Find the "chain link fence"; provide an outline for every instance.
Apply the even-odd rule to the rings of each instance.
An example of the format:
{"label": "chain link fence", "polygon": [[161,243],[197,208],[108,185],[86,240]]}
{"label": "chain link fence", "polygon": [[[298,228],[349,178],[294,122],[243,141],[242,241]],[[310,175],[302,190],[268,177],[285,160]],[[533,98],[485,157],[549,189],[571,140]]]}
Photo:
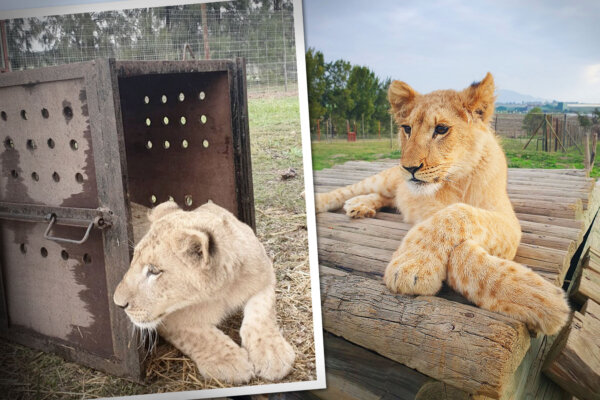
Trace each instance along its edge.
{"label": "chain link fence", "polygon": [[293,93],[297,91],[297,74],[293,11],[291,1],[277,1],[278,7],[258,7],[251,2],[211,3],[205,5],[204,19],[201,5],[189,5],[88,13],[71,15],[9,20],[6,25],[9,58],[12,70],[33,68],[85,61],[101,57],[112,57],[123,60],[176,60],[196,58],[205,60],[207,51],[211,59],[229,59],[242,56],[246,59],[248,89],[249,93]]}

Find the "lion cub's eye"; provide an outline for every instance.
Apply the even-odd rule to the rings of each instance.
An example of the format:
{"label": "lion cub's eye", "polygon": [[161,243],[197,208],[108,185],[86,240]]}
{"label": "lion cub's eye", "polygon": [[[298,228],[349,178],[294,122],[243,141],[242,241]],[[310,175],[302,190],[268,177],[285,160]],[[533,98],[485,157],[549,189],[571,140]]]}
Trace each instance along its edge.
{"label": "lion cub's eye", "polygon": [[411,127],[407,125],[402,125],[401,127],[403,128],[406,134],[410,137],[411,131]]}
{"label": "lion cub's eye", "polygon": [[443,135],[447,133],[450,127],[442,125],[437,125],[434,130],[434,136],[437,135]]}
{"label": "lion cub's eye", "polygon": [[160,270],[155,266],[151,264],[147,265],[147,270],[146,274],[148,278],[149,277],[154,275],[158,275],[163,272]]}

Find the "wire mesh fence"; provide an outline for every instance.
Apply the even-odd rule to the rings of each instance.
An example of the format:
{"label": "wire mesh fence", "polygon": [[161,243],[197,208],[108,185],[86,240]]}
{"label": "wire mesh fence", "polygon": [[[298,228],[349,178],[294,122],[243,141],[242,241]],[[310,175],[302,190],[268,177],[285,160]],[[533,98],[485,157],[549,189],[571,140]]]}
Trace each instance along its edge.
{"label": "wire mesh fence", "polygon": [[[244,1],[205,4],[204,14],[200,4],[90,13],[10,20],[6,25],[9,58],[12,70],[33,68],[84,61],[102,57],[112,57],[123,60],[175,60],[196,58],[227,59],[238,57],[246,57],[248,92],[261,93],[297,92],[297,75],[293,12],[291,0],[273,0],[260,3]],[[186,43],[191,51],[186,51]]]}
{"label": "wire mesh fence", "polygon": [[[552,113],[530,113],[528,114],[496,114],[492,119],[490,124],[497,135],[512,142],[516,146],[519,142],[522,149],[552,152],[557,151],[565,152],[572,151],[582,152],[586,145],[586,137],[592,134],[591,127],[582,126],[576,114]],[[311,140],[316,141],[329,141],[333,140],[356,141],[377,139],[397,141],[398,126],[388,118],[384,120],[371,119],[369,123],[362,121],[323,118],[311,123]]]}

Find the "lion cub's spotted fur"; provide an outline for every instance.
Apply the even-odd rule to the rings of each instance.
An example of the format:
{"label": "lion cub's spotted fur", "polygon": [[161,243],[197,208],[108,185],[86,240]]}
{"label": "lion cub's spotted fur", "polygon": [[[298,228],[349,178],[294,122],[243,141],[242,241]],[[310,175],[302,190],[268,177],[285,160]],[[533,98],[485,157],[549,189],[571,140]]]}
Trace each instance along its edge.
{"label": "lion cub's spotted fur", "polygon": [[[521,236],[521,230],[507,193],[507,164],[503,151],[489,125],[494,110],[494,82],[489,72],[485,78],[462,91],[442,90],[422,95],[403,82],[395,81],[391,84],[388,95],[394,118],[401,127],[399,134],[402,151],[401,164],[353,185],[315,196],[317,213],[342,207],[353,218],[372,217],[380,207],[394,206],[399,209],[407,222],[415,224],[403,240],[385,271],[384,281],[391,290],[398,293],[432,295],[439,291],[444,280],[453,288],[480,307],[505,314],[526,322],[530,328],[549,334],[557,333],[568,319],[569,309],[563,291],[524,266],[513,261]],[[448,127],[447,132],[436,133],[436,126]]]}
{"label": "lion cub's spotted fur", "polygon": [[[228,211],[212,203],[205,204],[193,211],[185,212],[173,202],[166,202],[153,209],[149,215],[150,229],[136,246],[131,266],[114,293],[114,302],[123,308],[133,323],[141,328],[157,328],[161,335],[193,360],[203,376],[231,383],[246,382],[256,375],[269,380],[279,380],[291,371],[295,356],[292,347],[282,336],[277,325],[275,311],[275,277],[271,262],[262,245],[249,227],[239,221]],[[216,326],[228,315],[243,307],[244,317],[240,331],[243,346],[239,346]]]}

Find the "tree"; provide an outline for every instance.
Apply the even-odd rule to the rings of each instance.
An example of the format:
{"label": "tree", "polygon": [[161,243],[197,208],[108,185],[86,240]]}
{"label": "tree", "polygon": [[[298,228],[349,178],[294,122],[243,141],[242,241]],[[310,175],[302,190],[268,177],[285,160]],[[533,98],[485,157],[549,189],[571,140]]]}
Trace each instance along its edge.
{"label": "tree", "polygon": [[324,97],[326,89],[325,68],[324,58],[322,53],[310,47],[306,53],[306,66],[308,93],[309,110],[310,118],[313,122],[320,118],[325,114],[326,110],[324,106]]}
{"label": "tree", "polygon": [[540,107],[534,107],[527,113],[523,120],[522,127],[528,134],[528,135],[532,135],[536,129],[540,126],[544,118],[544,116]]}

